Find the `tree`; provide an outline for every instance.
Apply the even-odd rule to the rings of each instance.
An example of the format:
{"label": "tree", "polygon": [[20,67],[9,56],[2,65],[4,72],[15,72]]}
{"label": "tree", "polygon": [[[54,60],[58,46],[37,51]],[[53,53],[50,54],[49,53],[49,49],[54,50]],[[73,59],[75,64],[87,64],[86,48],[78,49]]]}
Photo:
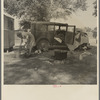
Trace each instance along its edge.
{"label": "tree", "polygon": [[93,34],[93,37],[96,38],[97,36],[97,27],[96,27],[92,30]]}
{"label": "tree", "polygon": [[97,42],[97,27],[96,27],[91,31],[93,32],[93,36],[96,40],[96,44]]}
{"label": "tree", "polygon": [[93,16],[95,16],[96,18],[97,14],[97,0],[92,4],[94,5],[94,9]]}
{"label": "tree", "polygon": [[87,6],[86,5],[86,0],[4,0],[4,7],[6,11],[10,14],[14,16],[16,16],[25,20],[29,21],[33,20],[38,21],[48,21],[52,18],[65,17],[67,14],[68,16],[74,12],[75,12],[79,9],[84,10],[82,11],[86,10]]}
{"label": "tree", "polygon": [[91,32],[93,30],[89,27],[84,27],[84,30],[87,32]]}

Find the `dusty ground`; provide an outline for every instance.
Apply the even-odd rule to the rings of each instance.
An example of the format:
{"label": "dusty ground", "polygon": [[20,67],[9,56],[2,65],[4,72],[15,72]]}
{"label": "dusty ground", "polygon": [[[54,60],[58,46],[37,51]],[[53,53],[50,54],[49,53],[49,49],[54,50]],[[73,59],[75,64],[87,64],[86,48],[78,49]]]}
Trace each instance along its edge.
{"label": "dusty ground", "polygon": [[74,54],[72,54],[69,52],[68,51],[67,58],[66,60],[60,61],[54,60],[52,56],[53,56],[54,51],[52,50],[48,52],[44,52],[40,54],[36,54],[29,58],[18,57],[16,52],[15,51],[8,53],[4,53],[4,83],[7,84],[43,84],[79,84],[96,84],[97,82],[97,63],[96,50],[97,50],[96,46],[92,46],[90,50],[87,51],[93,54],[91,55],[87,55],[81,60],[79,60],[79,57],[82,52],[74,52]]}

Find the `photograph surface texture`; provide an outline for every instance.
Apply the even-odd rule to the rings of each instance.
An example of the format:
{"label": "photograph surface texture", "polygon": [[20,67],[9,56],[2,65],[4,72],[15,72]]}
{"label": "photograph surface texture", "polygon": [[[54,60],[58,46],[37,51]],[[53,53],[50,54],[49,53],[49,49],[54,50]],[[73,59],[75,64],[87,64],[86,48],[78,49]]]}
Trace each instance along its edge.
{"label": "photograph surface texture", "polygon": [[59,87],[62,85],[97,85],[97,58],[98,41],[97,9],[97,0],[4,0],[3,3],[3,54],[4,58],[3,75],[4,75],[3,80],[3,85],[54,85],[54,87]]}

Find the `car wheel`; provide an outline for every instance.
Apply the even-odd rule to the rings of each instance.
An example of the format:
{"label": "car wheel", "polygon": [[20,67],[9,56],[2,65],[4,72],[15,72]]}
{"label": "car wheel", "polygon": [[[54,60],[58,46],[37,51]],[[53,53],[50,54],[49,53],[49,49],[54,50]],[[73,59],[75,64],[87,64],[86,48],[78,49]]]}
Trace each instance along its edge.
{"label": "car wheel", "polygon": [[43,51],[48,51],[48,50],[50,46],[50,44],[48,40],[46,39],[41,39],[37,44],[37,49],[39,49]]}

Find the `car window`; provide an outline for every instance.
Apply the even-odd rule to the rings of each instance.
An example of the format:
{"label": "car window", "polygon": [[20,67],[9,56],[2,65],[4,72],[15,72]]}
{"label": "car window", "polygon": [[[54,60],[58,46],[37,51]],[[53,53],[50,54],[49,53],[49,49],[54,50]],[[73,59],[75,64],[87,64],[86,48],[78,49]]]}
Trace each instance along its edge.
{"label": "car window", "polygon": [[68,27],[68,32],[74,32],[74,27]]}
{"label": "car window", "polygon": [[55,26],[55,30],[59,30],[59,26]]}
{"label": "car window", "polygon": [[65,30],[66,32],[66,26],[62,26],[61,25],[60,30]]}
{"label": "car window", "polygon": [[47,30],[47,25],[39,24],[37,25],[36,26],[36,30],[40,32],[46,32]]}
{"label": "car window", "polygon": [[14,24],[12,19],[8,19],[8,27],[10,30],[14,30]]}
{"label": "car window", "polygon": [[55,26],[55,30],[59,30],[59,27],[60,27],[60,30],[65,30],[66,32],[66,26],[60,26]]}
{"label": "car window", "polygon": [[54,25],[48,25],[48,31],[54,31]]}

